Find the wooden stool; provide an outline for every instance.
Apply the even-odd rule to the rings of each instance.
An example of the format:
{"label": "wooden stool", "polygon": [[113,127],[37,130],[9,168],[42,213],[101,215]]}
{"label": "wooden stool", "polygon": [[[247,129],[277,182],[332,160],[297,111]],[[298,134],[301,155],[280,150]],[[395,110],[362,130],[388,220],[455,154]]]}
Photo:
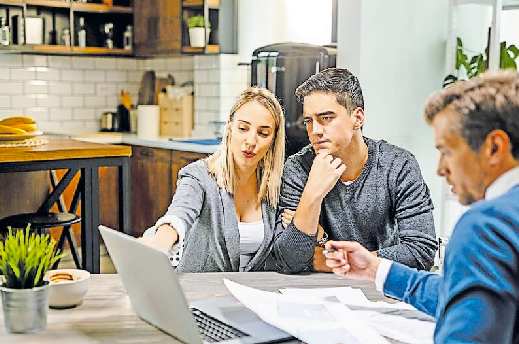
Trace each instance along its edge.
{"label": "wooden stool", "polygon": [[[63,229],[56,248],[63,252],[64,241],[68,240],[70,248],[75,264],[78,269],[82,269],[75,245],[70,231],[71,225],[81,221],[81,217],[71,213],[54,213],[56,212],[40,213],[36,213],[27,213],[11,215],[0,220],[0,232],[4,237],[8,232],[8,227],[19,229],[25,229],[30,222],[31,226],[31,230],[37,231],[37,233],[42,234],[45,228],[63,227]],[[59,260],[54,264],[53,269],[56,269],[59,262]]]}

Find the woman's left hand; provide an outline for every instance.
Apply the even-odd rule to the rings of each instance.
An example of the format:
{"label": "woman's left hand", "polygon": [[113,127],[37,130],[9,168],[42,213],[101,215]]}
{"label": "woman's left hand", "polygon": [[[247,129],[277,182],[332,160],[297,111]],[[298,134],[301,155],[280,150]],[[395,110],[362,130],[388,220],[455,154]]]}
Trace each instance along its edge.
{"label": "woman's left hand", "polygon": [[283,228],[287,228],[288,226],[292,221],[295,214],[295,211],[288,209],[284,209],[284,210],[281,216]]}

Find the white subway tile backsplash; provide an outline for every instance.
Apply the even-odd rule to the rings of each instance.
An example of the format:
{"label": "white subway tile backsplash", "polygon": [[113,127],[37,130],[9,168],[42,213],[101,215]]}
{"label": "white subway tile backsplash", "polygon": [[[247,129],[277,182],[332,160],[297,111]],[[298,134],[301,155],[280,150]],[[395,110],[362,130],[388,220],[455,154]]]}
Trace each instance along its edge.
{"label": "white subway tile backsplash", "polygon": [[23,66],[26,67],[48,67],[48,65],[47,56],[35,55],[23,55]]}
{"label": "white subway tile backsplash", "polygon": [[2,68],[11,67],[21,67],[23,66],[22,55],[0,54],[0,66],[2,66]]}
{"label": "white subway tile backsplash", "polygon": [[55,81],[60,80],[61,76],[61,74],[59,70],[55,69],[41,68],[37,67],[36,74],[36,79],[38,80],[51,81]]}
{"label": "white subway tile backsplash", "polygon": [[89,81],[100,82],[105,81],[105,73],[107,72],[100,70],[93,70],[84,73],[84,79],[85,81]]}
{"label": "white subway tile backsplash", "polygon": [[71,58],[72,63],[72,67],[76,68],[77,69],[94,69],[95,67],[95,58],[89,57],[75,57]]}
{"label": "white subway tile backsplash", "polygon": [[47,94],[49,90],[48,82],[44,81],[28,81],[24,83],[24,93],[29,94]]}
{"label": "white subway tile backsplash", "polygon": [[140,71],[128,71],[127,70],[126,81],[131,82],[140,82],[140,81],[142,77],[142,72]]}
{"label": "white subway tile backsplash", "polygon": [[[176,71],[181,69],[181,58],[168,58],[170,59],[166,59],[166,68],[172,71]],[[192,61],[192,58],[191,59]]]}
{"label": "white subway tile backsplash", "polygon": [[195,83],[199,84],[208,82],[208,76],[210,72],[211,71],[203,70],[195,70],[193,74],[194,80]]}
{"label": "white subway tile backsplash", "polygon": [[117,61],[117,70],[138,70],[140,69],[138,63],[138,61],[134,59],[124,58],[118,58]]}
{"label": "white subway tile backsplash", "polygon": [[202,97],[196,97],[194,107],[195,105],[195,111],[202,110],[207,110],[208,108],[208,98]]}
{"label": "white subway tile backsplash", "polygon": [[10,73],[12,80],[26,81],[27,80],[35,80],[36,78],[36,73],[35,71],[28,68],[15,68],[10,70]]}
{"label": "white subway tile backsplash", "polygon": [[10,80],[10,70],[6,68],[0,68],[0,80]]}
{"label": "white subway tile backsplash", "polygon": [[10,108],[11,104],[10,97],[7,95],[4,95],[0,96],[0,109],[3,109]]}
{"label": "white subway tile backsplash", "polygon": [[17,110],[9,109],[0,109],[0,118],[10,117],[11,116],[16,116],[20,114],[18,112],[17,114]]}
{"label": "white subway tile backsplash", "polygon": [[44,94],[46,95],[39,95],[37,99],[37,106],[42,107],[46,107],[51,108],[60,107],[61,103],[60,98],[59,96],[54,96],[48,95]]}
{"label": "white subway tile backsplash", "polygon": [[[120,101],[120,88],[130,92],[133,102],[137,104],[137,97],[143,72],[147,69],[155,70],[158,76],[166,76],[171,73],[175,77],[177,84],[193,80],[194,61],[192,57],[179,57],[148,59],[74,56],[48,56],[42,55],[0,54],[0,113],[7,115],[27,115],[37,119],[40,130],[65,133],[98,130],[100,114],[104,111],[114,111]],[[213,96],[218,85],[214,84],[204,88],[204,92]],[[217,64],[212,56],[205,65],[209,66]],[[209,112],[203,118],[212,118],[217,114]]]}
{"label": "white subway tile backsplash", "polygon": [[48,66],[52,68],[60,69],[65,68],[70,68],[72,65],[71,61],[71,57],[67,56],[48,56]]}
{"label": "white subway tile backsplash", "polygon": [[208,82],[215,83],[221,82],[219,81],[221,80],[225,80],[226,82],[229,80],[227,80],[223,77],[220,76],[220,71],[218,70],[212,70],[207,72],[208,74]]}
{"label": "white subway tile backsplash", "polygon": [[184,70],[193,70],[194,67],[193,58],[189,57],[182,57],[181,59],[180,57],[181,63],[181,68]]}
{"label": "white subway tile backsplash", "polygon": [[84,97],[82,96],[62,96],[61,99],[61,105],[64,107],[72,107],[79,108],[84,106]]}
{"label": "white subway tile backsplash", "polygon": [[117,64],[116,63],[116,59],[114,58],[96,58],[94,64],[96,69],[116,69]]}
{"label": "white subway tile backsplash", "polygon": [[15,95],[11,96],[11,107],[14,108],[18,108],[33,107],[37,105],[37,98],[33,97],[29,95]]}
{"label": "white subway tile backsplash", "polygon": [[55,121],[68,121],[73,119],[73,110],[70,108],[54,108],[50,110],[50,120]]}
{"label": "white subway tile backsplash", "polygon": [[95,110],[93,109],[84,108],[82,109],[73,109],[73,119],[76,120],[88,120],[94,118],[95,114]]}
{"label": "white subway tile backsplash", "polygon": [[217,84],[202,84],[204,85],[200,85],[200,96],[209,97],[215,97],[219,95],[219,85]]}
{"label": "white subway tile backsplash", "polygon": [[22,94],[23,92],[23,83],[21,82],[3,82],[0,87],[0,94]]}
{"label": "white subway tile backsplash", "polygon": [[28,107],[26,108],[25,109],[25,116],[29,116],[37,121],[37,122],[38,127],[41,131],[40,124],[41,121],[45,121],[49,119],[49,109],[44,107]]}
{"label": "white subway tile backsplash", "polygon": [[91,83],[83,83],[79,84],[73,84],[73,94],[79,95],[80,94],[87,95],[91,95],[95,94],[95,84]]}
{"label": "white subway tile backsplash", "polygon": [[68,82],[49,82],[50,94],[55,95],[70,95],[72,92],[72,84]]}
{"label": "white subway tile backsplash", "polygon": [[111,96],[115,96],[117,93],[118,95],[117,85],[115,84],[97,84],[97,88],[96,93],[98,95]]}
{"label": "white subway tile backsplash", "polygon": [[83,70],[61,70],[61,80],[65,81],[69,81],[80,82],[84,81],[84,74]]}
{"label": "white subway tile backsplash", "polygon": [[88,96],[84,98],[85,104],[85,106],[90,107],[103,107],[106,105],[106,101],[104,96],[100,95],[95,95],[97,96]]}
{"label": "white subway tile backsplash", "polygon": [[211,97],[213,98],[208,98],[208,100],[207,109],[213,111],[220,111],[220,98],[218,97]]}
{"label": "white subway tile backsplash", "polygon": [[106,71],[106,80],[112,82],[117,82],[126,81],[126,72],[122,71]]}
{"label": "white subway tile backsplash", "polygon": [[234,69],[238,67],[239,60],[239,56],[238,55],[230,54],[220,54],[219,56],[218,54],[220,65],[218,65],[222,68],[230,68]]}

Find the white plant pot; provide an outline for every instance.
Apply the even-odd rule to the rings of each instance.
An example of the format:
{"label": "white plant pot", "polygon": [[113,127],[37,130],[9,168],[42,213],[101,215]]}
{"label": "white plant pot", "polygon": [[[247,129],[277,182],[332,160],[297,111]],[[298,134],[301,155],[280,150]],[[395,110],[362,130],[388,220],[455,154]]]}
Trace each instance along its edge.
{"label": "white plant pot", "polygon": [[189,28],[189,32],[190,44],[191,47],[205,47],[209,39],[209,37],[211,30],[210,28],[199,27],[195,27],[193,28]]}

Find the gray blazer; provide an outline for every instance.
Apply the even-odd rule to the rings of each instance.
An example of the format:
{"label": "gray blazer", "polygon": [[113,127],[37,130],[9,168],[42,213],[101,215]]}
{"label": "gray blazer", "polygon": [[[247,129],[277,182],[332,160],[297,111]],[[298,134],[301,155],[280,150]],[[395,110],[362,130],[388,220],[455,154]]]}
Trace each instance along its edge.
{"label": "gray blazer", "polygon": [[[205,160],[199,160],[186,166],[180,170],[175,194],[166,214],[178,216],[184,223],[186,228],[186,233],[182,258],[177,268],[177,272],[239,272],[240,254],[240,239],[233,195],[218,187],[215,178],[209,174]],[[264,239],[257,252],[243,271],[258,271],[265,270],[271,259],[268,259],[272,251],[275,225],[275,209],[263,202],[262,207],[264,230]]]}

